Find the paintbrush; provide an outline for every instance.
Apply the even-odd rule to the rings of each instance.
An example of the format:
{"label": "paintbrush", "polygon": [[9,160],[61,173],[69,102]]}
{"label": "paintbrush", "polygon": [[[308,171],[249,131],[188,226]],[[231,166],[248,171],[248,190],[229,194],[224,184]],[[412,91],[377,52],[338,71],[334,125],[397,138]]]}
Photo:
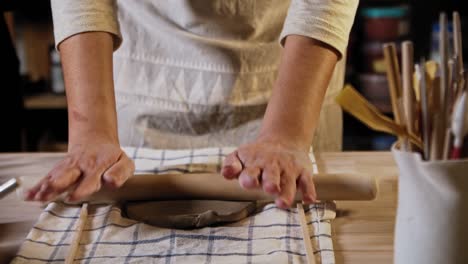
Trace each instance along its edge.
{"label": "paintbrush", "polygon": [[452,123],[451,129],[454,136],[453,148],[451,155],[451,159],[459,159],[461,156],[461,152],[463,144],[463,140],[468,133],[468,117],[466,113],[467,109],[467,91],[465,91],[460,98],[456,103],[454,107]]}

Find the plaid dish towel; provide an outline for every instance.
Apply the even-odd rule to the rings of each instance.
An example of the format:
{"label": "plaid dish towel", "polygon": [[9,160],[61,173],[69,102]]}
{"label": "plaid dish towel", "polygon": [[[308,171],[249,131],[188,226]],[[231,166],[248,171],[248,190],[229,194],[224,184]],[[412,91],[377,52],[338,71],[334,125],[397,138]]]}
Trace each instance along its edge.
{"label": "plaid dish towel", "polygon": [[[307,263],[301,229],[296,208],[281,210],[272,203],[260,208],[256,214],[240,221],[221,226],[189,230],[179,230],[156,227],[123,217],[121,210],[117,205],[89,205],[89,213],[81,239],[75,263],[113,263],[286,263]],[[41,215],[28,235],[12,263],[63,263],[67,254],[73,233],[76,229],[81,207],[57,203],[50,203]],[[183,173],[195,171],[208,171],[221,167],[222,158],[233,150],[227,148],[183,150],[157,150],[133,148],[126,148],[126,152],[135,160],[137,171],[141,173],[155,172],[159,173],[176,172]],[[318,263],[335,263],[331,234],[331,222],[335,217],[335,205],[332,201],[305,206],[306,215],[316,256]]]}

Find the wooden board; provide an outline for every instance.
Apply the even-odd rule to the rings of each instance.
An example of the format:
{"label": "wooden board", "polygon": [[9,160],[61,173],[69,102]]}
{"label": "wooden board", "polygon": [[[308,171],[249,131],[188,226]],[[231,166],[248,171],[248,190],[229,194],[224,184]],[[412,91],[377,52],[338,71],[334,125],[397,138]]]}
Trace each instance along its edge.
{"label": "wooden board", "polygon": [[[334,244],[337,263],[392,263],[393,239],[393,232],[396,207],[397,175],[397,170],[389,152],[345,152],[343,153],[325,153],[316,155],[319,170],[323,173],[347,173],[374,176],[378,177],[379,183],[379,192],[375,201],[345,202],[338,202],[338,216],[332,225],[334,237]],[[19,201],[14,193],[0,200],[0,207],[2,211],[0,215],[0,263],[7,263],[14,255],[19,246],[40,213],[41,209],[38,204]],[[13,177],[45,175],[55,162],[61,158],[64,154],[0,154],[0,182]]]}
{"label": "wooden board", "polygon": [[65,95],[59,95],[46,93],[44,94],[40,94],[36,95],[28,96],[24,98],[24,105],[25,109],[30,110],[34,110],[57,109],[67,109],[67,103]]}

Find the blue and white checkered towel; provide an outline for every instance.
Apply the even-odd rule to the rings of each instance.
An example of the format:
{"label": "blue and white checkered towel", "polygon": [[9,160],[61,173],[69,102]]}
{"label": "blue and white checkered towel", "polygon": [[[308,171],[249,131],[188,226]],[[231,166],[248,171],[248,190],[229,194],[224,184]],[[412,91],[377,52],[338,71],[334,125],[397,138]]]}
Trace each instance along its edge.
{"label": "blue and white checkered towel", "polygon": [[[123,217],[120,208],[116,205],[89,205],[89,215],[81,239],[78,253],[75,259],[75,263],[192,263],[307,263],[301,229],[296,209],[284,210],[279,209],[272,203],[262,208],[254,215],[238,222],[220,226],[189,230],[178,230],[155,227]],[[79,217],[80,207],[51,202],[46,208],[28,235],[12,263],[60,263],[64,261]],[[178,172],[203,171],[219,169],[222,158],[233,149],[158,150],[127,148],[126,152],[135,159],[137,171],[142,173],[155,172]],[[335,217],[335,204],[330,202],[312,205],[306,208],[306,216],[311,233],[317,263],[335,263],[331,235],[331,222]]]}

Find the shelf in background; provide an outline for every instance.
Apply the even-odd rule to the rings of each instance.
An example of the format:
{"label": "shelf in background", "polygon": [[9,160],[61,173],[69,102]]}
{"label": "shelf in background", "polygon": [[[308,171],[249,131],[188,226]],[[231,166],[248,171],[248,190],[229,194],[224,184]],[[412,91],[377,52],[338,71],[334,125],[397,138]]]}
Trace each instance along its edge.
{"label": "shelf in background", "polygon": [[51,93],[47,93],[45,94],[41,94],[28,96],[24,98],[24,108],[27,110],[38,110],[59,109],[66,109],[67,107],[66,95],[53,94]]}

